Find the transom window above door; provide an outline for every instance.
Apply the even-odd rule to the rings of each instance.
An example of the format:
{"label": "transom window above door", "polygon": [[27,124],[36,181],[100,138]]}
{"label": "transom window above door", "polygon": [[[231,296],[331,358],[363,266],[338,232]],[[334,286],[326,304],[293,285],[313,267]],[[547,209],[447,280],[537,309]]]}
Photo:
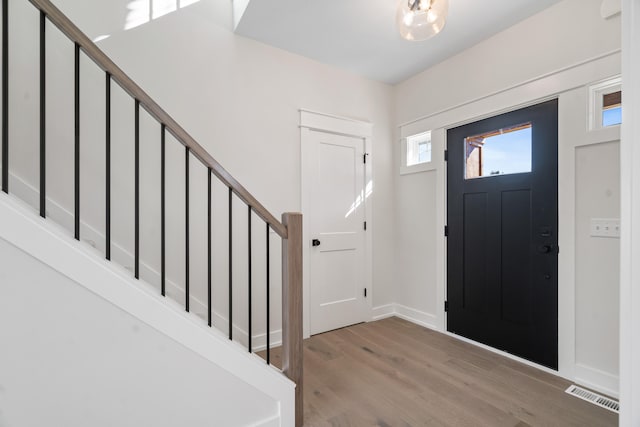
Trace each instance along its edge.
{"label": "transom window above door", "polygon": [[505,128],[493,130],[482,134],[470,136],[464,139],[465,151],[465,179],[472,179],[493,176],[531,172],[532,164],[532,148],[531,143],[532,127],[531,123],[524,123]]}

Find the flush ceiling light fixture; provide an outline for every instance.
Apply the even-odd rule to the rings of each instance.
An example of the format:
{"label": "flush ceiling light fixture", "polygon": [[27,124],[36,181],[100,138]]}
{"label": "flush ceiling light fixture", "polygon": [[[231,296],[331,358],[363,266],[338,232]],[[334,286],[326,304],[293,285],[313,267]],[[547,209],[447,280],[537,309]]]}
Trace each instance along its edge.
{"label": "flush ceiling light fixture", "polygon": [[399,0],[397,11],[397,25],[401,36],[407,40],[416,41],[420,41],[425,40],[439,33],[445,26],[448,10],[448,0]]}

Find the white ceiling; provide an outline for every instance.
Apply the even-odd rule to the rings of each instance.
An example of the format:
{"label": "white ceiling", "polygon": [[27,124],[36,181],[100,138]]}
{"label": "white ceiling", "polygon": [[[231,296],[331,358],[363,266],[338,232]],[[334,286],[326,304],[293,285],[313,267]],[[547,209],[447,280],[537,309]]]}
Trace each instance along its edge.
{"label": "white ceiling", "polygon": [[442,33],[428,40],[420,42],[405,41],[399,35],[395,26],[396,0],[235,0],[249,3],[241,17],[236,17],[236,33],[262,42],[378,81],[395,84],[473,45],[558,2],[560,0],[450,0],[448,21]]}

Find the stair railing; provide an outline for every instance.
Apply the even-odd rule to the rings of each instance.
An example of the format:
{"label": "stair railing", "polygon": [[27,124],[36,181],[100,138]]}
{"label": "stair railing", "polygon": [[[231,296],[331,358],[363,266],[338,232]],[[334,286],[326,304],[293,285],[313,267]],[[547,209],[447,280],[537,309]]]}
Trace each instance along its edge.
{"label": "stair railing", "polygon": [[[167,132],[185,147],[185,178],[185,310],[189,312],[189,164],[193,156],[208,169],[207,285],[208,293],[207,309],[208,325],[212,326],[211,290],[212,286],[212,225],[212,175],[228,187],[229,231],[229,300],[228,339],[233,340],[232,297],[233,293],[232,266],[232,204],[234,195],[248,206],[249,259],[248,264],[248,350],[252,353],[251,328],[252,309],[251,304],[251,218],[254,213],[266,223],[266,296],[266,363],[271,365],[269,278],[269,235],[271,229],[282,238],[282,372],[296,384],[295,401],[295,426],[302,426],[302,215],[298,213],[283,213],[281,223],[232,176],[167,113],[49,0],[29,0],[40,12],[39,82],[40,86],[39,151],[39,209],[41,217],[46,218],[46,47],[45,28],[48,20],[74,44],[74,238],[80,241],[80,58],[83,53],[104,71],[106,112],[105,153],[106,178],[105,199],[105,259],[111,260],[111,89],[114,82],[134,100],[135,153],[134,278],[140,279],[140,108],[144,110],[160,124],[161,167],[161,293],[165,297],[166,267],[166,246],[165,149]],[[9,15],[8,0],[2,0],[2,191],[9,194]]]}

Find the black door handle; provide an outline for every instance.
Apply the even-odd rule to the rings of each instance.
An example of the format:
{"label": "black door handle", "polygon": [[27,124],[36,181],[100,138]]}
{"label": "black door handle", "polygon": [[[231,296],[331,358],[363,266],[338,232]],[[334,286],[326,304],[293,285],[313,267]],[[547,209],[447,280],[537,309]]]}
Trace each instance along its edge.
{"label": "black door handle", "polygon": [[321,244],[320,240],[316,239],[313,239],[312,242],[312,246],[314,246],[315,247],[320,245]]}
{"label": "black door handle", "polygon": [[553,247],[552,245],[540,245],[542,246],[538,246],[538,252],[542,254],[552,253]]}

